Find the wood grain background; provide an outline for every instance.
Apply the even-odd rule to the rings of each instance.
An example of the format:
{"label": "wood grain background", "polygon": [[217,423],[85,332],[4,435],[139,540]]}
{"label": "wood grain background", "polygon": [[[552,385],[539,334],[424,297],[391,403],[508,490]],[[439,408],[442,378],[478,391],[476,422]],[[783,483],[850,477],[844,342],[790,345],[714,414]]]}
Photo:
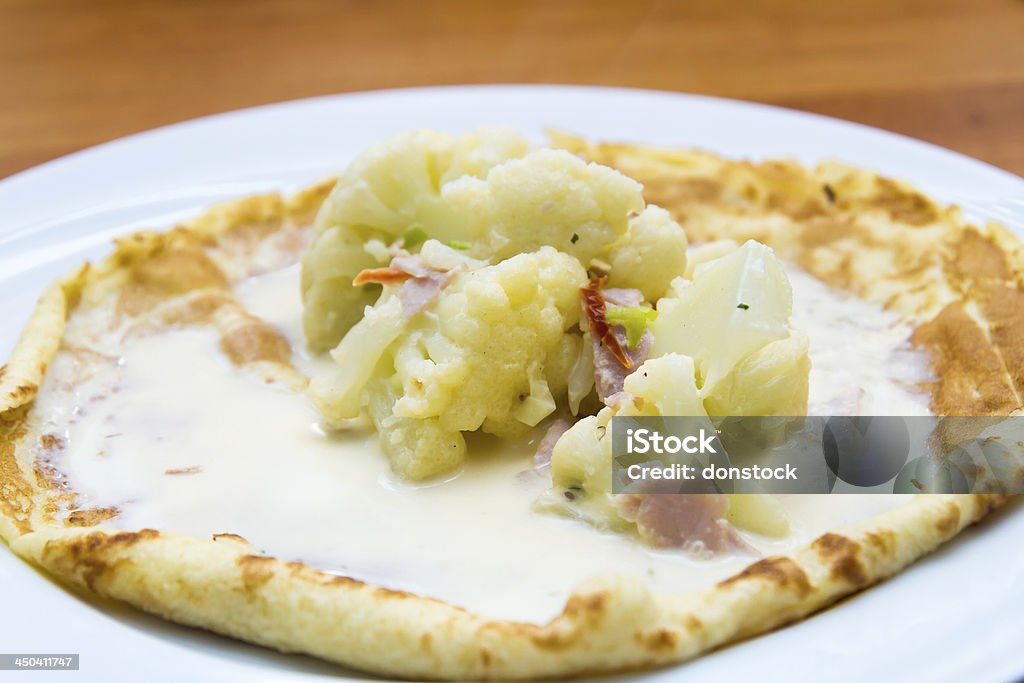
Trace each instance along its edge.
{"label": "wood grain background", "polygon": [[312,95],[414,85],[504,82],[603,84],[695,92],[767,102],[855,120],[930,140],[1024,175],[1024,0],[722,0],[609,2],[597,0],[446,0],[436,2],[289,0],[0,0],[0,177],[72,151],[155,126],[235,108]]}

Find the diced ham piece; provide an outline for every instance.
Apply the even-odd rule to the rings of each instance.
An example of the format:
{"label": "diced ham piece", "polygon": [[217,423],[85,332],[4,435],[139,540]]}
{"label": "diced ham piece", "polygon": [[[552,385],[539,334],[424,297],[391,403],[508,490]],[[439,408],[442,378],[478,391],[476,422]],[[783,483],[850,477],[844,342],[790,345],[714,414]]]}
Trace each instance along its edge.
{"label": "diced ham piece", "polygon": [[433,273],[442,272],[427,265],[419,255],[411,255],[405,254],[394,257],[389,266],[406,273],[413,277],[426,277]]}
{"label": "diced ham piece", "polygon": [[627,307],[639,307],[644,301],[643,293],[639,290],[635,289],[613,288],[605,288],[600,291],[606,303],[614,306]]}
{"label": "diced ham piece", "polygon": [[428,265],[417,255],[402,254],[393,258],[389,266],[364,270],[357,275],[353,282],[356,286],[372,283],[385,285],[400,284],[399,295],[402,307],[403,319],[410,319],[434,300],[454,276],[454,272],[435,269]]}
{"label": "diced ham piece", "polygon": [[399,296],[402,307],[403,319],[409,319],[433,301],[450,281],[455,274],[450,271],[446,272],[432,271],[428,275],[414,277],[403,283],[399,291]]}
{"label": "diced ham piece", "polygon": [[631,363],[630,368],[626,368],[600,341],[593,337],[594,355],[595,387],[600,399],[608,406],[610,397],[622,391],[625,378],[641,365],[647,358],[652,344],[653,338],[650,332],[645,332],[636,348],[629,349],[626,342],[626,332],[621,328],[614,328],[612,332]]}
{"label": "diced ham piece", "polygon": [[558,418],[551,423],[539,444],[533,458],[533,465],[535,470],[543,470],[550,467],[550,462],[555,445],[562,435],[572,427],[574,421],[564,418]]}
{"label": "diced ham piece", "polygon": [[623,518],[636,523],[638,531],[642,538],[652,545],[662,547],[681,547],[697,554],[713,554],[732,549],[755,552],[738,534],[735,529],[726,519],[729,503],[725,495],[717,493],[694,494],[688,493],[660,493],[654,494],[632,493],[617,495],[615,503]]}

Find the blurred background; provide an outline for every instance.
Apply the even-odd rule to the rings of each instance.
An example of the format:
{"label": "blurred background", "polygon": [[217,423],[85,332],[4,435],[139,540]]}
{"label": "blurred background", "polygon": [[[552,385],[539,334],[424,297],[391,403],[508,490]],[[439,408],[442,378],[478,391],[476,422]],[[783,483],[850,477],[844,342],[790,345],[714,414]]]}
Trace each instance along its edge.
{"label": "blurred background", "polygon": [[90,145],[168,123],[247,106],[330,93],[420,85],[472,83],[580,83],[674,90],[754,100],[841,117],[912,135],[974,156],[1024,175],[1024,0],[695,0],[691,1],[513,0],[363,1],[347,0],[0,0],[0,177]]}

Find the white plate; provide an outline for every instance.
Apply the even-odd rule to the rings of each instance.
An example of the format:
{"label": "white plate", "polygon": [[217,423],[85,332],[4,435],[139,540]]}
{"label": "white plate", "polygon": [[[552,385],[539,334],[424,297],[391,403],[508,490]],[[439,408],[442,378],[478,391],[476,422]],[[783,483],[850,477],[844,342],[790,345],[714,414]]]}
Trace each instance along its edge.
{"label": "white plate", "polygon": [[[911,180],[933,195],[1014,222],[1013,208],[1024,196],[1024,179],[932,145],[850,123],[781,109],[713,98],[634,90],[553,86],[488,86],[397,90],[312,99],[218,115],[133,136],[59,159],[0,182],[0,321],[0,357],[5,359],[44,284],[84,260],[105,254],[111,237],[143,226],[163,227],[215,201],[271,189],[287,190],[339,171],[356,152],[389,133],[415,127],[433,127],[458,132],[489,124],[511,125],[542,141],[545,127],[557,127],[596,138],[704,148],[727,155],[757,158],[786,155],[808,163],[831,157]],[[786,681],[879,679],[1009,681],[1024,676],[1021,617],[1024,612],[1024,558],[1018,549],[1024,530],[1024,508],[1016,504],[897,577],[801,623],[684,665],[645,675],[647,680],[730,681],[745,677]],[[286,656],[170,624],[117,605],[103,605],[66,592],[5,551],[0,551],[0,652],[82,653],[79,679],[134,680],[145,670],[147,680],[207,679],[225,681],[338,678],[340,669],[305,657]],[[32,680],[75,674],[35,674]]]}

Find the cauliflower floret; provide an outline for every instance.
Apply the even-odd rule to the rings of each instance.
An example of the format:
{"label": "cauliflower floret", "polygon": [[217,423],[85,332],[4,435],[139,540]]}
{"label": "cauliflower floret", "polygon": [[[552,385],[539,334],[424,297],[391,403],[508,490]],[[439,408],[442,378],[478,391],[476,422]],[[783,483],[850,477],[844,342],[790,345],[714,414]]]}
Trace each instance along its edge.
{"label": "cauliflower floret", "polygon": [[430,236],[446,241],[463,238],[465,218],[442,198],[442,190],[450,181],[467,176],[483,177],[494,166],[527,153],[530,144],[518,134],[502,129],[484,129],[468,135],[456,136],[435,131],[421,130],[397,135],[374,146],[358,156],[344,172],[317,216],[313,240],[303,262],[302,283],[305,335],[312,348],[327,349],[336,345],[347,330],[361,318],[363,307],[372,303],[380,290],[354,287],[351,280],[361,271],[385,263],[390,256],[386,247],[416,227]]}
{"label": "cauliflower floret", "polygon": [[542,510],[579,518],[598,528],[625,532],[632,527],[616,513],[612,498],[612,439],[609,425],[612,415],[611,408],[604,408],[598,414],[585,417],[577,422],[559,438],[554,447],[550,461],[551,489],[537,501],[537,506]]}
{"label": "cauliflower floret", "polygon": [[654,302],[667,294],[672,280],[684,273],[687,261],[687,240],[684,232],[667,211],[659,207],[651,205],[631,221],[629,232],[612,247],[609,263],[611,267],[608,286],[618,288],[637,289],[643,293],[645,300]]}
{"label": "cauliflower floret", "polygon": [[650,326],[653,337],[652,357],[675,351],[695,359],[698,383],[704,395],[710,394],[741,360],[770,343],[787,337],[789,333],[788,321],[792,310],[792,290],[783,269],[770,248],[757,242],[749,241],[737,250],[698,267],[691,283],[677,278],[672,295],[657,302],[658,317]]}
{"label": "cauliflower floret", "polygon": [[600,528],[624,530],[632,526],[619,513],[612,499],[612,450],[611,419],[616,416],[705,415],[695,381],[694,365],[691,358],[671,353],[662,357],[648,360],[625,379],[624,390],[627,396],[615,407],[606,407],[595,416],[586,417],[571,427],[555,444],[551,459],[552,492],[541,502],[541,506],[577,516]]}
{"label": "cauliflower floret", "polygon": [[628,232],[630,215],[644,210],[641,185],[611,168],[585,162],[565,151],[541,150],[530,152],[524,139],[504,131],[487,130],[459,138],[431,131],[419,131],[387,140],[359,156],[342,176],[317,217],[314,238],[303,262],[304,328],[309,345],[322,350],[336,345],[376,296],[375,288],[354,288],[351,280],[362,270],[383,265],[389,252],[387,246],[409,236],[411,231],[419,237],[404,245],[411,252],[427,237],[450,243],[463,243],[471,256],[493,263],[549,244],[588,265],[591,259],[606,257],[609,246]]}
{"label": "cauliflower floret", "polygon": [[688,280],[692,280],[695,269],[706,262],[720,258],[739,249],[739,244],[731,239],[721,239],[696,245],[688,248],[684,278]]}
{"label": "cauliflower floret", "polygon": [[[395,414],[405,417],[438,417],[446,429],[461,431],[483,430],[498,435],[521,432],[524,425],[533,426],[556,408],[549,386],[552,382],[564,391],[565,379],[551,376],[548,358],[578,350],[579,342],[564,346],[567,333],[580,339],[574,328],[579,321],[578,288],[585,282],[586,274],[576,260],[547,246],[532,254],[522,254],[496,265],[461,274],[449,285],[422,326],[402,339],[395,354],[395,368],[403,383],[403,396],[395,405]],[[560,360],[552,364],[560,369],[566,364]]]}
{"label": "cauliflower floret", "polygon": [[[602,409],[597,415],[584,418],[563,434],[553,448],[550,467],[552,488],[537,504],[542,509],[579,518],[598,528],[622,532],[635,531],[635,521],[626,518],[612,495],[612,446],[611,421],[613,417],[670,415],[701,416],[706,414],[696,384],[693,360],[688,357],[672,353],[646,361],[637,371],[626,378],[625,390],[628,395],[619,405]],[[734,526],[769,536],[784,536],[789,530],[788,516],[776,497],[764,494],[730,494],[726,518]]]}
{"label": "cauliflower floret", "polygon": [[576,259],[547,246],[537,252],[515,256],[498,264],[457,273],[432,306],[405,320],[395,286],[387,287],[381,299],[345,337],[333,354],[340,368],[334,375],[314,379],[309,392],[323,414],[334,421],[356,417],[367,406],[379,430],[382,446],[398,473],[417,480],[457,467],[466,452],[461,433],[478,429],[501,436],[522,434],[567,402],[566,377],[581,351],[579,289],[586,281],[586,272]]}
{"label": "cauliflower floret", "polygon": [[482,178],[493,168],[507,161],[527,154],[530,148],[528,141],[513,131],[497,128],[486,128],[470,134],[458,136],[431,130],[418,130],[400,134],[380,142],[358,156],[343,174],[331,195],[325,201],[317,220],[318,234],[336,225],[357,234],[366,231],[380,237],[401,237],[410,227],[418,226],[434,238],[445,241],[464,237],[462,221],[458,211],[454,211],[443,195],[448,184],[461,178],[471,177]]}
{"label": "cauliflower floret", "polygon": [[[669,295],[657,303],[658,317],[650,326],[653,340],[650,358],[624,380],[624,393],[613,406],[577,423],[556,442],[551,459],[552,489],[542,506],[580,517],[597,526],[614,529],[632,529],[611,497],[611,418],[617,416],[668,416],[801,415],[806,413],[810,364],[807,337],[788,328],[793,296],[788,280],[770,248],[750,241],[742,247],[697,267],[692,282],[680,277],[674,280]],[[780,533],[789,526],[782,509],[769,498],[745,498],[728,514],[732,523],[764,533]]]}
{"label": "cauliflower floret", "polygon": [[393,408],[400,395],[401,389],[396,376],[373,379],[366,387],[367,411],[377,430],[382,451],[391,463],[393,469],[409,479],[418,480],[458,467],[465,458],[466,446],[462,433],[444,430],[436,418],[420,419],[404,418],[394,415]]}
{"label": "cauliflower floret", "polygon": [[721,382],[705,395],[704,404],[709,414],[727,416],[767,416],[771,415],[796,416],[806,413],[808,403],[810,362],[808,337],[804,332],[791,331],[787,337],[770,343],[741,360]]}
{"label": "cauliflower floret", "polygon": [[484,178],[464,177],[444,187],[444,197],[456,211],[469,217],[469,231],[460,237],[471,244],[470,253],[475,257],[496,261],[549,245],[574,256],[583,264],[604,255],[610,245],[628,232],[630,214],[643,210],[642,186],[611,168],[585,162],[565,151],[542,149],[496,167]]}

